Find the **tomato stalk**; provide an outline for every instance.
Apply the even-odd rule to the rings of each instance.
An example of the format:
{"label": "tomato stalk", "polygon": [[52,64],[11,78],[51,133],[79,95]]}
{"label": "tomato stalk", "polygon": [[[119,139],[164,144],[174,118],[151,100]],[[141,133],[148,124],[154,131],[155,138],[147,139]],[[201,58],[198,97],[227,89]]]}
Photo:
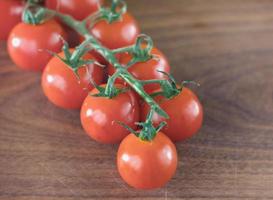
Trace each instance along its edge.
{"label": "tomato stalk", "polygon": [[82,20],[86,23],[89,23],[88,27],[91,28],[94,24],[100,20],[105,20],[110,24],[116,21],[121,20],[123,13],[124,15],[127,11],[127,5],[125,1],[123,0],[113,0],[110,8],[104,7],[100,7],[99,11],[89,16],[86,19]]}

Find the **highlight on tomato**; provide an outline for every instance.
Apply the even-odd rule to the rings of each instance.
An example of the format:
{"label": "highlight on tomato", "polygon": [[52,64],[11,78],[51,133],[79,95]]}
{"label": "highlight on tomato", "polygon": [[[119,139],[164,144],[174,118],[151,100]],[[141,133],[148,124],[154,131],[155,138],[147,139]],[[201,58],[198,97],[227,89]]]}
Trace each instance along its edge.
{"label": "highlight on tomato", "polygon": [[131,134],[124,138],[119,147],[117,155],[117,165],[119,173],[124,181],[131,186],[138,189],[154,189],[162,187],[174,176],[177,166],[178,161],[176,148],[172,141],[165,135],[161,132],[159,132],[152,141],[144,141],[142,140],[134,134]]}
{"label": "highlight on tomato", "polygon": [[[78,71],[79,78],[78,79],[73,70],[61,60],[57,57],[52,57],[46,66],[43,72],[42,77],[42,86],[45,96],[54,104],[59,107],[67,109],[80,109],[84,100],[88,94],[93,88],[92,84],[90,84],[90,80],[93,80],[97,84],[101,84],[103,79],[103,69],[99,66],[94,63],[89,64],[85,66],[80,67]],[[95,58],[90,54],[88,53],[83,56],[83,60],[92,60]],[[59,57],[64,58],[65,56],[64,51],[58,54]],[[75,49],[70,49],[71,54]]]}
{"label": "highlight on tomato", "polygon": [[[156,113],[153,114],[152,122],[156,125],[161,124],[159,123],[166,120],[167,124],[162,130],[172,141],[176,142],[183,141],[191,137],[198,132],[202,125],[203,119],[203,109],[201,104],[197,96],[187,87],[183,87],[181,92],[177,95],[169,99],[165,98],[162,94],[155,97],[155,100],[165,112],[169,115],[169,119],[165,119]],[[149,112],[150,108],[145,102],[141,109],[141,119],[144,120]],[[152,92],[155,93],[159,91],[157,90]]]}
{"label": "highlight on tomato", "polygon": [[24,7],[24,1],[20,0],[0,0],[0,40],[7,40],[10,32],[15,25],[21,22],[21,17]]}
{"label": "highlight on tomato", "polygon": [[[98,142],[106,144],[112,144],[120,142],[123,138],[127,136],[130,132],[121,126],[118,122],[122,122],[127,125],[135,129],[137,128],[136,122],[139,122],[140,113],[139,112],[139,105],[136,97],[133,91],[129,90],[122,92],[111,98],[92,96],[98,94],[99,90],[95,87],[86,98],[82,106],[81,111],[81,123],[85,131],[90,137]],[[124,89],[124,86],[116,84],[114,88],[120,89]],[[107,85],[101,85],[100,88],[105,88]]]}
{"label": "highlight on tomato", "polygon": [[8,41],[8,49],[9,55],[14,63],[19,67],[25,70],[38,71],[42,71],[52,56],[46,51],[56,52],[56,53],[60,52],[63,45],[61,38],[66,38],[66,34],[60,24],[53,19],[46,21],[39,24],[30,24],[22,22],[16,25],[12,30],[9,36]]}
{"label": "highlight on tomato", "polygon": [[76,19],[78,20],[82,20],[86,18],[88,16],[92,14],[97,11],[98,11],[99,7],[103,4],[103,0],[46,0],[45,4],[47,8],[53,9],[59,12],[64,14],[68,14],[72,16]]}
{"label": "highlight on tomato", "polygon": [[[129,67],[128,70],[134,77],[140,80],[147,80],[162,79],[166,79],[166,76],[162,73],[158,71],[162,71],[168,73],[170,72],[170,66],[168,61],[164,54],[159,50],[155,47],[154,46],[151,50],[150,54],[156,56],[144,62],[138,62]],[[133,55],[131,53],[125,52],[127,53],[121,53],[116,56],[118,60],[121,65],[125,66],[133,59]],[[145,91],[149,93],[156,89],[160,88],[158,84],[156,84],[152,83],[144,86]],[[115,73],[116,69],[111,65],[108,66],[108,71],[109,75],[113,75]],[[120,77],[116,81],[117,83],[126,84]]]}

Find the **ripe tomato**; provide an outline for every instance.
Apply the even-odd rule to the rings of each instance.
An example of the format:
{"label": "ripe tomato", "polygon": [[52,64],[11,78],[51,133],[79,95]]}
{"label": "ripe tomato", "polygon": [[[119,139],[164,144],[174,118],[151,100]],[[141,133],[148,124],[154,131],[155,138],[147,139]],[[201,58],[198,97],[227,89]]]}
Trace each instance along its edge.
{"label": "ripe tomato", "polygon": [[[170,67],[167,59],[158,49],[154,47],[151,52],[151,54],[155,55],[159,58],[157,60],[153,59],[148,60],[150,61],[144,62],[139,62],[130,67],[128,71],[139,80],[160,79],[164,79],[167,77],[162,73],[158,72],[159,69],[159,71],[163,71],[169,73],[170,71]],[[119,61],[122,65],[127,65],[125,64],[129,63],[133,56],[128,53],[122,53],[117,56]],[[161,87],[157,84],[150,84],[144,86],[145,91],[149,93],[154,90],[159,88]],[[114,75],[115,69],[113,66],[109,65],[108,72],[110,75]],[[124,83],[122,79],[117,79],[117,83]]]}
{"label": "ripe tomato", "polygon": [[7,39],[9,34],[13,27],[21,21],[21,16],[24,8],[24,4],[22,0],[0,0],[0,31],[0,40],[5,40]]}
{"label": "ripe tomato", "polygon": [[49,60],[52,56],[44,50],[49,50],[58,53],[61,49],[63,44],[59,36],[66,37],[65,33],[60,25],[54,20],[50,20],[42,24],[36,25],[21,23],[17,24],[12,30],[9,37],[8,42],[8,48],[9,54],[14,63],[19,67],[28,70],[38,71],[42,71]]}
{"label": "ripe tomato", "polygon": [[108,23],[106,20],[102,20],[96,23],[92,29],[91,30],[92,35],[98,39],[104,46],[110,49],[115,49],[134,44],[134,43],[136,39],[139,34],[139,28],[136,21],[129,13],[125,13],[120,21],[116,21],[112,23]]}
{"label": "ripe tomato", "polygon": [[[132,91],[128,91],[119,95],[111,99],[103,97],[99,97],[87,96],[83,104],[81,111],[81,122],[83,127],[88,135],[95,140],[101,143],[106,143],[111,144],[116,143],[120,141],[130,133],[127,130],[116,122],[118,121],[123,122],[134,129],[138,128],[135,123],[139,121],[139,106],[136,97]],[[95,89],[91,91],[91,94],[97,94],[99,90]],[[124,86],[116,85],[117,88],[121,88]],[[103,84],[102,87],[106,87]]]}
{"label": "ripe tomato", "polygon": [[[57,106],[68,109],[80,109],[83,102],[87,95],[89,91],[93,89],[93,87],[90,83],[91,78],[98,84],[102,83],[103,72],[102,68],[94,64],[88,64],[88,71],[86,67],[82,67],[78,70],[80,79],[79,81],[71,69],[57,57],[53,57],[49,62],[46,67],[43,73],[42,78],[42,86],[44,93],[51,102]],[[93,55],[87,54],[82,58],[87,59],[93,59]],[[64,53],[62,52],[58,54],[62,57],[64,57]],[[70,51],[73,52],[73,49]]]}
{"label": "ripe tomato", "polygon": [[176,147],[168,137],[163,134],[164,133],[159,132],[153,140],[149,142],[141,140],[133,134],[128,135],[121,143],[118,150],[117,159],[117,165],[119,173],[126,183],[135,188],[140,189],[152,189],[159,188],[165,185],[172,177],[175,173],[177,166],[177,156]]}
{"label": "ripe tomato", "polygon": [[82,20],[91,14],[97,11],[98,10],[100,5],[102,5],[103,1],[104,0],[46,0],[46,7],[56,10],[59,12],[73,16],[74,18],[78,20]]}
{"label": "ripe tomato", "polygon": [[[169,115],[170,119],[167,120],[163,118],[156,113],[153,116],[153,121],[157,126],[161,121],[166,121],[167,125],[162,130],[171,140],[175,142],[182,141],[194,135],[200,128],[202,124],[203,118],[203,110],[202,106],[197,97],[190,89],[184,87],[181,93],[169,100],[161,96],[157,96],[155,99],[159,104],[164,111]],[[141,118],[143,121],[151,108],[145,103],[142,108]]]}

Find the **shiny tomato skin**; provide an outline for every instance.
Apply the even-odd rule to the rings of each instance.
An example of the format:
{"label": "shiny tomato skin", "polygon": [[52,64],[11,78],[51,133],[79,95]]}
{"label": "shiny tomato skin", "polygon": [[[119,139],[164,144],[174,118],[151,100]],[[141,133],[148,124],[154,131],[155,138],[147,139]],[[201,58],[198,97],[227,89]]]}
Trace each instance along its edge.
{"label": "shiny tomato skin", "polygon": [[[161,51],[154,47],[151,52],[151,54],[155,55],[159,58],[157,59],[159,60],[151,59],[146,62],[139,62],[130,67],[128,71],[135,77],[140,80],[161,79],[166,79],[166,76],[158,71],[158,70],[170,73],[170,67],[169,63],[167,59]],[[126,65],[132,58],[132,56],[128,53],[122,53],[117,56],[118,60],[122,65]],[[144,86],[145,91],[149,93],[154,90],[159,88],[161,87],[157,84],[150,84]],[[109,75],[113,75],[115,71],[115,68],[111,65],[109,65],[108,70]],[[121,79],[117,79],[117,83],[123,83],[124,85],[124,81]]]}
{"label": "shiny tomato skin", "polygon": [[128,12],[124,14],[123,13],[122,19],[118,21],[112,22],[114,23],[109,23],[105,20],[100,20],[102,21],[97,22],[91,30],[91,34],[96,38],[106,47],[110,49],[115,49],[134,44],[138,35],[140,31],[137,23],[135,19]]}
{"label": "shiny tomato skin", "polygon": [[72,16],[76,19],[78,20],[82,20],[88,16],[92,14],[98,10],[100,5],[102,5],[103,1],[104,0],[46,0],[45,4],[47,8],[53,9],[64,14],[68,14]]}
{"label": "shiny tomato skin", "polygon": [[[120,121],[124,123],[134,129],[138,128],[135,123],[139,121],[140,114],[139,113],[139,105],[135,96],[133,92],[129,90],[125,93],[122,93],[115,97],[111,99],[103,97],[94,97],[90,95],[86,97],[81,109],[81,122],[83,127],[86,132],[90,137],[98,142],[106,144],[114,144],[119,142],[125,137],[129,134],[129,131],[116,122]],[[95,89],[89,94],[97,94],[99,90]],[[116,85],[116,87],[120,88],[124,86],[119,85]],[[104,87],[106,85],[101,85]]]}
{"label": "shiny tomato skin", "polygon": [[22,0],[0,0],[0,40],[5,40],[7,39],[10,32],[15,25],[21,22],[21,16],[24,8],[24,4]]}
{"label": "shiny tomato skin", "polygon": [[42,71],[52,56],[45,50],[49,50],[56,53],[60,52],[63,45],[63,43],[60,38],[60,36],[66,39],[66,35],[61,26],[54,20],[50,20],[46,22],[38,25],[25,24],[23,22],[16,25],[12,30],[9,36],[8,43],[8,48],[9,54],[14,63],[19,67],[26,70],[37,71]]}
{"label": "shiny tomato skin", "polygon": [[[80,109],[84,100],[88,94],[89,91],[93,89],[93,87],[90,83],[91,78],[98,84],[102,83],[103,73],[102,68],[94,64],[88,64],[88,73],[85,66],[79,69],[80,82],[76,76],[71,69],[57,57],[53,57],[49,62],[43,72],[42,77],[42,86],[44,93],[51,102],[57,106],[62,108],[69,109]],[[93,56],[89,54],[85,54],[84,59],[93,59]],[[64,57],[64,53],[62,51],[58,56]],[[71,52],[73,51],[71,48]]]}
{"label": "shiny tomato skin", "polygon": [[[184,87],[181,93],[169,100],[161,96],[156,97],[155,99],[159,104],[164,111],[169,115],[170,119],[165,119],[160,116],[156,113],[154,115],[152,120],[156,125],[165,120],[167,124],[162,130],[172,141],[176,142],[183,141],[191,137],[198,132],[202,125],[203,119],[203,108],[197,96],[188,88]],[[150,109],[148,105],[146,103],[142,106],[141,115],[141,119],[144,120]]]}
{"label": "shiny tomato skin", "polygon": [[117,157],[117,164],[118,170],[121,176],[126,183],[135,188],[140,189],[154,189],[162,187],[174,176],[177,166],[177,153],[175,145],[172,142],[167,136],[160,132],[159,132],[155,138],[150,142],[141,140],[133,134],[128,135],[121,143],[118,150]]}

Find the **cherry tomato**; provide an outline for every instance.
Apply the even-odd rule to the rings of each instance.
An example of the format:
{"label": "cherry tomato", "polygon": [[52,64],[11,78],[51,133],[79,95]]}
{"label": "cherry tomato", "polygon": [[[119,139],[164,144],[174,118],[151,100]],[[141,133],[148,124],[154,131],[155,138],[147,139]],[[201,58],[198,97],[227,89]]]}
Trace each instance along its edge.
{"label": "cherry tomato", "polygon": [[124,13],[121,20],[113,22],[114,23],[109,23],[105,20],[100,20],[102,21],[97,22],[91,30],[92,35],[98,39],[104,46],[110,49],[115,49],[134,44],[136,39],[139,34],[139,28],[136,21],[129,13]]}
{"label": "cherry tomato", "polygon": [[24,4],[23,1],[19,0],[0,0],[0,40],[5,40],[7,39],[9,34],[13,27],[21,21],[21,16],[24,8]]}
{"label": "cherry tomato", "polygon": [[[166,111],[170,118],[167,120],[163,118],[156,113],[153,116],[153,121],[157,126],[161,121],[166,121],[167,125],[162,130],[171,140],[175,142],[182,141],[194,135],[199,130],[202,125],[203,117],[203,110],[202,106],[197,97],[190,89],[184,87],[181,93],[169,100],[161,96],[157,96],[155,99],[159,104],[164,111]],[[150,109],[148,105],[145,103],[142,108],[141,119],[144,120]]]}
{"label": "cherry tomato", "polygon": [[140,189],[152,189],[159,188],[163,186],[172,178],[175,173],[177,166],[177,154],[175,145],[172,142],[167,136],[160,132],[159,132],[153,140],[149,142],[141,140],[133,134],[128,135],[121,143],[118,150],[117,159],[117,164],[119,173],[126,183],[135,188]]}
{"label": "cherry tomato", "polygon": [[[163,71],[169,73],[170,71],[170,67],[167,59],[158,49],[154,47],[151,52],[151,54],[156,55],[158,59],[151,59],[146,62],[139,62],[130,67],[128,71],[139,80],[160,79],[165,79],[166,77],[165,75],[157,71]],[[133,56],[128,53],[122,53],[117,56],[118,60],[122,65],[127,65],[125,64],[129,63]],[[150,84],[144,86],[145,91],[149,93],[154,90],[159,88],[161,87],[157,84]],[[114,75],[115,69],[113,66],[109,65],[108,72],[110,75]],[[117,79],[117,83],[123,83],[125,82],[121,79]]]}
{"label": "cherry tomato", "polygon": [[[91,78],[98,84],[102,83],[103,72],[102,68],[94,64],[88,64],[88,71],[86,67],[82,67],[78,70],[80,79],[78,80],[76,76],[70,68],[57,57],[53,57],[49,62],[46,67],[43,73],[42,78],[42,86],[44,93],[51,102],[57,106],[68,109],[80,109],[82,104],[88,93],[93,87],[90,83]],[[87,59],[93,59],[93,55],[87,54],[82,58]],[[64,57],[64,53],[62,51],[58,56]],[[73,48],[69,51],[73,52]]]}
{"label": "cherry tomato", "polygon": [[[129,91],[120,94],[110,99],[103,97],[94,97],[90,95],[86,97],[81,110],[81,122],[83,127],[88,135],[95,140],[101,143],[111,144],[116,143],[120,141],[130,133],[123,127],[116,122],[121,121],[134,129],[138,128],[135,123],[139,121],[139,106],[136,98],[133,92],[129,90]],[[91,91],[91,94],[97,94],[99,90],[95,89]],[[121,88],[124,86],[116,85],[117,88]],[[104,87],[106,85],[101,85]]]}
{"label": "cherry tomato", "polygon": [[57,53],[60,52],[63,44],[60,38],[61,35],[64,39],[66,37],[65,33],[60,25],[54,20],[50,20],[46,22],[38,25],[34,25],[22,23],[17,24],[12,30],[9,37],[8,42],[8,48],[9,54],[14,63],[19,67],[23,69],[37,71],[42,71],[52,56],[45,50],[49,50]]}
{"label": "cherry tomato", "polygon": [[62,13],[71,15],[72,16],[76,19],[78,20],[82,20],[85,18],[98,10],[100,5],[102,5],[103,1],[104,0],[46,0],[46,7],[56,10]]}

